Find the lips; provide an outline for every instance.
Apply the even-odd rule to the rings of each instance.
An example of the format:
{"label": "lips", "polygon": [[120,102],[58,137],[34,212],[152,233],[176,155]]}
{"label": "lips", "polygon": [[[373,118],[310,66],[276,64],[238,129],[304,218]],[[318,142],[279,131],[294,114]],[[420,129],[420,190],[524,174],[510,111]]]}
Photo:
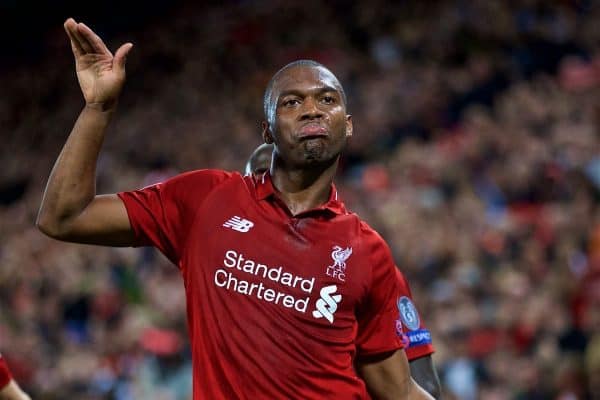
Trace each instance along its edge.
{"label": "lips", "polygon": [[326,128],[318,124],[311,123],[304,126],[299,130],[299,138],[303,139],[305,138],[328,137],[328,132]]}

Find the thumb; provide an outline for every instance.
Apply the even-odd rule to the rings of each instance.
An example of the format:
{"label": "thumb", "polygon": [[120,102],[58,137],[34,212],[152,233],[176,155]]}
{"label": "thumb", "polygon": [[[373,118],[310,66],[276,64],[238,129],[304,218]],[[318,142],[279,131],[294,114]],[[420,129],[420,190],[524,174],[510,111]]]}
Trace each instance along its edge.
{"label": "thumb", "polygon": [[125,70],[126,57],[129,52],[134,45],[131,43],[126,43],[121,46],[116,52],[113,61],[113,69],[120,73],[124,74]]}

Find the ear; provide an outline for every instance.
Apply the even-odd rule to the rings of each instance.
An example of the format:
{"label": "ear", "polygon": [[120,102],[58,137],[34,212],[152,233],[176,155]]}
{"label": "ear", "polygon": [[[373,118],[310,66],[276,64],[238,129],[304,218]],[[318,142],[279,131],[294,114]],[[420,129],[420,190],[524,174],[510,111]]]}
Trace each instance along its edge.
{"label": "ear", "polygon": [[267,121],[262,121],[261,125],[262,133],[262,137],[265,143],[270,144],[274,143],[274,142],[271,130],[269,125]]}
{"label": "ear", "polygon": [[347,116],[346,114],[346,137],[348,138],[352,136],[353,132],[353,128],[352,115],[348,114]]}

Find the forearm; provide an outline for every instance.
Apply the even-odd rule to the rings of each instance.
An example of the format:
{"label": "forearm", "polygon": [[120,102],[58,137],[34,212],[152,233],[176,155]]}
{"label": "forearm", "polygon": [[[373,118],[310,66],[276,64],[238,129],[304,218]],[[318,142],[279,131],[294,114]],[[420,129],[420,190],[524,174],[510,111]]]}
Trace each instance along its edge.
{"label": "forearm", "polygon": [[113,110],[104,110],[99,107],[86,105],[79,116],[52,170],[47,184],[38,216],[37,224],[40,229],[51,236],[60,236],[71,220],[85,209],[88,204],[92,201],[96,193],[96,163]]}
{"label": "forearm", "polygon": [[408,400],[434,399],[430,395],[417,384],[411,377],[408,362],[404,351],[400,350],[393,352],[391,356],[389,353],[379,355],[366,360],[359,361],[357,364],[357,371],[364,380],[368,389],[369,393],[373,399],[381,400],[410,399]]}
{"label": "forearm", "polygon": [[419,385],[436,399],[441,399],[441,386],[431,355],[429,355],[410,361],[409,365],[411,374],[413,378]]}
{"label": "forearm", "polygon": [[394,381],[388,381],[388,384],[379,384],[375,390],[372,386],[370,389],[370,394],[373,399],[382,400],[402,399],[413,400],[435,400],[432,396],[415,382],[412,378],[408,377],[404,381],[400,382]]}

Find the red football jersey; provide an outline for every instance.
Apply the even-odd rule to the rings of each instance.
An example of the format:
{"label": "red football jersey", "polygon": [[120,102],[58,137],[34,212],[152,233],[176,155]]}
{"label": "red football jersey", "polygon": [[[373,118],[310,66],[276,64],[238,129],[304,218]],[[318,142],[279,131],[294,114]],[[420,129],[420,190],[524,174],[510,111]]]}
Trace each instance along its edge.
{"label": "red football jersey", "polygon": [[0,389],[4,388],[12,379],[12,376],[7,364],[3,357],[0,354]]}
{"label": "red football jersey", "polygon": [[191,339],[194,373],[194,399],[324,399],[367,399],[365,384],[356,374],[353,367],[354,358],[403,348],[402,339],[397,333],[399,286],[391,253],[382,238],[355,215],[346,210],[333,185],[329,202],[319,207],[293,216],[278,197],[268,174],[254,177],[214,170],[204,170],[186,173],[141,190],[119,194],[125,205],[139,245],[153,245],[160,249],[181,271],[186,292],[188,324]]}
{"label": "red football jersey", "polygon": [[399,284],[400,291],[397,298],[397,306],[399,311],[400,317],[398,321],[398,333],[403,339],[406,354],[409,361],[417,359],[424,356],[432,354],[435,350],[432,343],[431,335],[420,316],[412,300],[412,294],[407,281],[401,272],[397,269],[396,273]]}

